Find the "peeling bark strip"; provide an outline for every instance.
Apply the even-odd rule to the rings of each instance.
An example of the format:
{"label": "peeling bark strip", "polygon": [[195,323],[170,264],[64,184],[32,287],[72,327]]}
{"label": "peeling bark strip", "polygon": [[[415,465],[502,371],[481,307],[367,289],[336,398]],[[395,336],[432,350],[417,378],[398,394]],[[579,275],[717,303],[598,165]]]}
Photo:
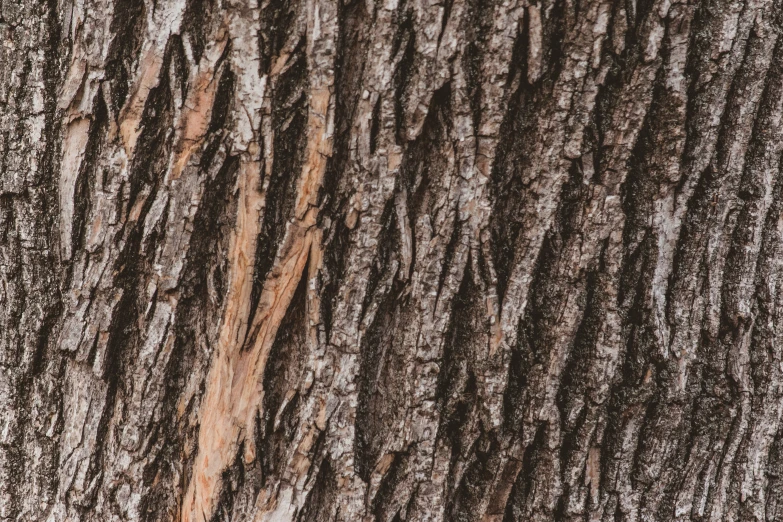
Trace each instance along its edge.
{"label": "peeling bark strip", "polygon": [[[237,223],[230,243],[229,262],[230,284],[214,362],[206,378],[204,398],[200,408],[200,423],[197,454],[182,511],[182,522],[210,521],[217,504],[221,477],[233,461],[239,448],[244,445],[244,463],[249,464],[256,460],[255,439],[256,418],[263,413],[264,390],[260,387],[274,339],[290,305],[309,258],[319,258],[321,235],[316,227],[318,192],[321,188],[327,160],[332,152],[334,102],[333,102],[336,7],[333,0],[311,0],[306,9],[306,31],[301,37],[306,38],[306,62],[310,72],[307,115],[305,157],[297,184],[293,216],[286,225],[272,268],[261,284],[261,294],[253,310],[251,300],[255,273],[253,261],[256,257],[261,211],[266,195],[259,192],[261,182],[260,161],[242,162],[239,174]],[[247,154],[256,154],[261,150],[258,143],[250,142]],[[246,74],[241,68],[251,64],[239,64],[239,75]]]}
{"label": "peeling bark strip", "polygon": [[63,522],[558,521],[783,521],[783,206],[783,9],[773,0],[449,0],[438,2],[411,0],[24,0],[0,5],[0,520]]}

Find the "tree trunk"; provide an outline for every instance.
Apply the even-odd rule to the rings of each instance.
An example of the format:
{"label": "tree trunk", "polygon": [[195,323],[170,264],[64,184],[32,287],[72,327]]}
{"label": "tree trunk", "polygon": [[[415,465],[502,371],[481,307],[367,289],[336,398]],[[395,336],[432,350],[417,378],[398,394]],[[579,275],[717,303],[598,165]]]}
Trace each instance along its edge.
{"label": "tree trunk", "polygon": [[783,193],[783,6],[770,0],[1,0],[0,16],[0,520],[63,522],[174,521],[178,522],[609,521],[783,521]]}

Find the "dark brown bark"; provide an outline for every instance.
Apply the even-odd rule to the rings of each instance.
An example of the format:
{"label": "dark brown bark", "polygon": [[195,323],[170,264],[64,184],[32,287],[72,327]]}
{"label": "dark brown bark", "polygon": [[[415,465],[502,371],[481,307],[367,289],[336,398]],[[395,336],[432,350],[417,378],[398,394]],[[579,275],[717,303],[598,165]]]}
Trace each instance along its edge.
{"label": "dark brown bark", "polygon": [[662,521],[783,520],[783,357],[783,200],[780,158],[783,151],[783,11],[773,0],[263,0],[24,0],[0,5],[0,520],[39,521]]}

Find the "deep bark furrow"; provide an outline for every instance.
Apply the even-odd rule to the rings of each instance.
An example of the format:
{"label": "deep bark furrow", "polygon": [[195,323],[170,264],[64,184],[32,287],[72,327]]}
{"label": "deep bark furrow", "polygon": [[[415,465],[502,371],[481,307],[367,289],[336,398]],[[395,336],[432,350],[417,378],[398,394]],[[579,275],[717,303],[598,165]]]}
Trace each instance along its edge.
{"label": "deep bark furrow", "polygon": [[0,2],[0,511],[0,520],[95,521],[492,521],[779,520],[783,490],[783,325],[782,278],[783,11],[773,0],[537,0],[378,0],[96,0],[53,2]]}

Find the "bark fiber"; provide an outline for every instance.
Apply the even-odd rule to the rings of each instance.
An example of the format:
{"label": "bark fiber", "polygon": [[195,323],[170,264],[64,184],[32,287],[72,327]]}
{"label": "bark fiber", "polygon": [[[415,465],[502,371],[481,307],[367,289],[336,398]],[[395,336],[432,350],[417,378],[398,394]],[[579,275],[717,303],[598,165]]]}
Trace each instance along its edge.
{"label": "bark fiber", "polygon": [[0,0],[0,521],[82,522],[243,522],[782,521],[783,510],[783,7],[778,0]]}

